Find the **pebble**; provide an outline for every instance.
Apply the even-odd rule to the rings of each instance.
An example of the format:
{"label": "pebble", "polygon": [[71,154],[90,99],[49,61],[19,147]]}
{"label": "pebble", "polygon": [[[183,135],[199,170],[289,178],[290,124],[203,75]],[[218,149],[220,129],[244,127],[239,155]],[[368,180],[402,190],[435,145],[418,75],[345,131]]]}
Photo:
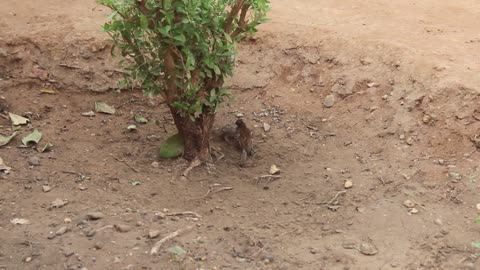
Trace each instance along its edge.
{"label": "pebble", "polygon": [[95,242],[94,247],[96,250],[99,250],[103,248],[104,247],[104,243],[102,242]]}
{"label": "pebble", "polygon": [[152,162],[151,166],[154,168],[159,168],[160,164],[158,162],[154,161],[155,162]]}
{"label": "pebble", "polygon": [[272,263],[274,260],[274,259],[273,255],[264,255],[261,260],[266,264]]}
{"label": "pebble", "polygon": [[409,145],[413,145],[414,141],[415,140],[411,137],[409,137],[406,139],[406,143]]}
{"label": "pebble", "polygon": [[154,231],[150,231],[148,234],[148,238],[152,239],[158,237],[160,235],[160,231],[158,230],[152,230]]}
{"label": "pebble", "polygon": [[410,214],[415,214],[419,213],[419,210],[415,208],[411,208],[409,211]]}
{"label": "pebble", "polygon": [[63,253],[65,257],[69,257],[73,255],[74,253],[74,251],[70,249],[65,249],[64,248]]}
{"label": "pebble", "polygon": [[332,228],[328,225],[323,225],[321,229],[323,230],[321,231],[330,231],[331,229]]}
{"label": "pebble", "polygon": [[342,243],[342,247],[345,249],[357,249],[357,245],[358,246],[356,242],[354,241],[347,241],[349,240],[346,241]]}
{"label": "pebble", "polygon": [[87,111],[89,112],[85,112],[81,114],[82,116],[89,117],[94,117],[95,115],[96,114],[92,111]]}
{"label": "pebble", "polygon": [[416,204],[412,201],[410,200],[405,200],[403,203],[404,206],[408,208],[412,208],[415,207]]}
{"label": "pebble", "polygon": [[271,130],[271,126],[267,123],[263,123],[263,128],[265,132],[269,132]]}
{"label": "pebble", "polygon": [[478,204],[476,204],[476,208],[479,212],[480,210],[480,203]]}
{"label": "pebble", "polygon": [[91,220],[97,220],[102,219],[106,216],[102,213],[100,212],[91,212],[86,214],[86,219]]}
{"label": "pebble", "polygon": [[31,157],[30,157],[28,161],[29,165],[34,166],[40,166],[40,158],[39,158],[35,156]]}
{"label": "pebble", "polygon": [[68,227],[64,227],[66,226],[62,227],[54,233],[56,234],[54,235],[61,235],[65,234],[68,230]]}
{"label": "pebble", "polygon": [[127,225],[123,224],[115,224],[114,227],[118,232],[125,233],[130,231],[131,229],[131,227]]}
{"label": "pebble", "polygon": [[335,99],[334,95],[330,94],[331,95],[327,95],[324,100],[323,104],[326,108],[330,108],[333,107],[334,103],[335,103]]}
{"label": "pebble", "polygon": [[443,225],[443,221],[439,218],[435,219],[434,222],[435,224],[440,226]]}
{"label": "pebble", "polygon": [[26,261],[27,263],[31,261],[32,261],[32,257],[28,257],[25,259],[25,263]]}
{"label": "pebble", "polygon": [[379,252],[377,248],[373,243],[368,242],[364,242],[360,244],[360,246],[359,251],[363,254],[368,256],[372,256],[377,254]]}
{"label": "pebble", "polygon": [[271,175],[279,174],[280,173],[280,169],[275,165],[273,165],[275,164],[271,165],[269,172]]}
{"label": "pebble", "polygon": [[7,57],[8,55],[7,51],[3,48],[0,48],[0,57]]}
{"label": "pebble", "polygon": [[353,187],[353,182],[349,180],[347,180],[346,182],[345,180],[344,186],[347,190],[348,189],[352,187]]}
{"label": "pebble", "polygon": [[97,231],[95,229],[91,229],[93,230],[88,231],[86,235],[88,237],[92,237],[96,235]]}
{"label": "pebble", "polygon": [[72,222],[73,221],[69,218],[65,218],[64,221],[64,223],[68,223],[67,224]]}
{"label": "pebble", "polygon": [[237,118],[241,118],[245,116],[244,115],[243,113],[237,113],[236,116]]}
{"label": "pebble", "polygon": [[44,191],[46,193],[51,191],[51,187],[46,185],[42,186],[43,193]]}

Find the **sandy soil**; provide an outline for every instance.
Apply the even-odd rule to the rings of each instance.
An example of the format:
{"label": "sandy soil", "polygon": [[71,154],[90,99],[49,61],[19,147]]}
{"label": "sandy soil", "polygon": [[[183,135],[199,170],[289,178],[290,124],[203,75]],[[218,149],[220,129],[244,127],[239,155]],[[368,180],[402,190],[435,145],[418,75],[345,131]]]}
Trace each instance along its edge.
{"label": "sandy soil", "polygon": [[[0,110],[28,116],[31,121],[9,145],[0,148],[0,156],[11,171],[0,176],[0,269],[352,269],[480,269],[479,252],[472,244],[480,240],[480,225],[476,224],[480,171],[477,135],[480,127],[479,78],[480,62],[480,3],[472,0],[379,1],[273,0],[269,23],[261,27],[258,37],[241,44],[236,76],[228,83],[237,96],[236,101],[220,111],[216,128],[233,122],[239,112],[255,130],[258,153],[248,168],[237,167],[239,154],[213,134],[214,146],[225,153],[225,158],[211,166],[196,169],[187,179],[178,177],[187,165],[183,160],[158,161],[156,157],[160,142],[175,132],[171,117],[157,99],[147,99],[137,92],[117,90],[118,68],[110,55],[111,44],[99,29],[107,10],[90,1],[57,0],[17,1],[0,0]],[[36,128],[43,133],[42,143],[54,143],[53,151],[40,153],[34,148],[21,148],[21,138]],[[81,114],[93,110],[95,100],[116,106],[117,114],[86,117]],[[155,257],[148,253],[155,242],[172,232],[186,228],[190,230],[166,242]],[[151,120],[133,133],[127,130],[136,114]],[[273,163],[281,169],[279,180],[262,178]],[[0,117],[0,135],[13,133],[10,121]],[[187,252],[183,257],[174,256],[169,249],[178,246]],[[87,214],[100,211],[102,218],[93,221]],[[27,219],[29,224],[12,224],[15,218]],[[41,89],[54,89],[56,94],[42,94]],[[265,122],[272,127],[267,133],[263,128]],[[346,181],[354,185],[345,189]],[[411,207],[403,206],[408,199]]]}

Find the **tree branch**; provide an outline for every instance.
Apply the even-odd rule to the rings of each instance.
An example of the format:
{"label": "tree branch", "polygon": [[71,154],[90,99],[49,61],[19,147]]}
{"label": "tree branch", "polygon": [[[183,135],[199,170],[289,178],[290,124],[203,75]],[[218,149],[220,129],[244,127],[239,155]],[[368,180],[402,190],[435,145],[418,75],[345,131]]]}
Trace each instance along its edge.
{"label": "tree branch", "polygon": [[233,22],[235,17],[237,16],[241,9],[244,4],[245,0],[238,0],[231,10],[225,21],[224,28],[225,32],[230,33]]}
{"label": "tree branch", "polygon": [[240,17],[239,19],[239,23],[237,27],[231,35],[232,38],[234,38],[240,34],[245,31],[245,26],[247,25],[246,16],[249,10],[250,6],[250,4],[246,3],[242,6]]}

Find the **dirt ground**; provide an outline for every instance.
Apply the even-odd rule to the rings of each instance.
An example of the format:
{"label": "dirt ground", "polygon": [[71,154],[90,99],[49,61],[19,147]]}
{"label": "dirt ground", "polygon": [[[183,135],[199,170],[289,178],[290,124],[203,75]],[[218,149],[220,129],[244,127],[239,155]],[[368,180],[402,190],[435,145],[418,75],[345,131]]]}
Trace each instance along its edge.
{"label": "dirt ground", "polygon": [[[380,1],[330,0],[272,0],[271,21],[262,26],[257,37],[241,44],[235,76],[228,84],[238,97],[218,114],[217,129],[234,121],[240,113],[255,130],[257,154],[246,169],[236,166],[240,154],[213,135],[214,146],[225,153],[225,157],[211,166],[196,169],[187,179],[179,176],[187,165],[183,160],[159,161],[156,156],[160,142],[175,132],[171,117],[157,98],[147,99],[140,92],[118,91],[117,82],[121,72],[110,57],[111,44],[99,29],[108,11],[92,1],[54,0],[20,1],[0,0],[0,109],[29,117],[31,121],[9,145],[0,148],[0,157],[12,171],[0,175],[0,269],[317,269],[333,270],[408,269],[480,269],[479,252],[474,243],[480,241],[480,225],[475,223],[478,214],[480,165],[479,160],[480,94],[478,86],[480,82],[480,3],[475,0]],[[21,138],[36,128],[43,133],[42,145],[50,141],[54,146],[51,152],[40,153],[33,147],[21,147]],[[116,114],[87,117],[81,114],[93,110],[95,101],[104,101],[116,107]],[[187,230],[164,244],[157,255],[148,254],[155,242],[176,230]],[[138,114],[150,120],[133,132],[127,130]],[[0,135],[13,133],[10,121],[0,116]],[[279,166],[281,178],[264,178],[272,164]],[[187,252],[177,257],[169,249],[178,246]],[[15,219],[27,219],[29,224],[14,224]],[[96,212],[103,214],[95,219],[86,216]],[[41,93],[42,89],[56,90],[54,94]],[[270,131],[264,131],[264,122],[271,126]]]}

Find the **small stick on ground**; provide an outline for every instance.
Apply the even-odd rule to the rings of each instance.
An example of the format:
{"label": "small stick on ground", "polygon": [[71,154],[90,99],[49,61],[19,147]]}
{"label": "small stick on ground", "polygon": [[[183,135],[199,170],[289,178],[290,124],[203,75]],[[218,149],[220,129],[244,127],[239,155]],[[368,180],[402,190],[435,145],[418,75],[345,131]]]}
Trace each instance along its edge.
{"label": "small stick on ground", "polygon": [[341,193],[342,194],[343,194],[347,192],[348,191],[343,190],[345,191],[341,191],[337,192],[337,193],[331,200],[327,202],[322,202],[318,204],[325,204],[329,205],[335,201]]}
{"label": "small stick on ground", "polygon": [[206,194],[200,197],[189,199],[192,200],[197,200],[206,198],[211,194],[220,192],[224,191],[228,191],[233,190],[233,187],[223,187],[216,189],[210,188],[206,193]]}
{"label": "small stick on ground", "polygon": [[384,179],[382,179],[384,178],[380,176],[376,178],[378,179],[378,180],[382,182],[383,185],[387,184],[386,183]]}
{"label": "small stick on ground", "polygon": [[105,230],[105,229],[114,228],[114,226],[112,225],[109,225],[105,226],[94,231],[99,232]]}
{"label": "small stick on ground", "polygon": [[59,66],[62,67],[68,68],[71,69],[81,69],[81,67],[74,66],[62,63],[60,63]]}
{"label": "small stick on ground", "polygon": [[186,212],[182,212],[168,213],[164,215],[167,216],[192,216],[197,218],[201,218],[202,216],[195,212],[189,211],[184,211]]}
{"label": "small stick on ground", "polygon": [[150,254],[153,255],[157,254],[164,243],[176,237],[193,229],[195,227],[191,226],[188,226],[188,227],[175,231],[167,235],[163,238],[154,244],[154,245],[151,249]]}
{"label": "small stick on ground", "polygon": [[117,161],[122,162],[135,172],[138,173],[140,172],[134,167],[126,161],[120,158],[116,157],[114,157]]}

